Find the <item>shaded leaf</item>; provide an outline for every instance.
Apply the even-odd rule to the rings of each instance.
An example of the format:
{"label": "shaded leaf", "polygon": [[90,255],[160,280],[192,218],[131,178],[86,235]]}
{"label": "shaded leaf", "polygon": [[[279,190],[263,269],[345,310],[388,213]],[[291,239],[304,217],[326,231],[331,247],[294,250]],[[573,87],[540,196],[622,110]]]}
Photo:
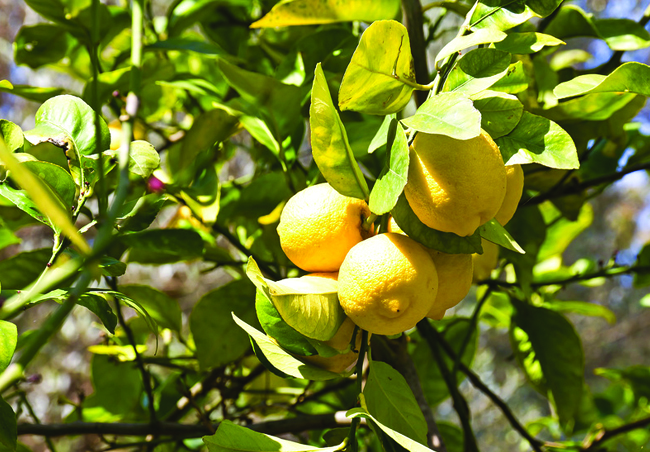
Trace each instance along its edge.
{"label": "shaded leaf", "polygon": [[365,30],[349,65],[345,72],[339,91],[339,109],[344,110],[352,110],[370,114],[381,115],[395,113],[403,109],[410,99],[416,83],[415,74],[408,33],[405,27],[397,21],[388,20],[375,22]]}
{"label": "shaded leaf", "polygon": [[[64,88],[46,87],[37,87],[26,85],[11,85],[5,84],[4,86],[0,83],[0,92],[6,92],[35,102],[42,103],[53,97],[60,95],[64,92]],[[9,82],[5,80],[4,82]]]}
{"label": "shaded leaf", "polygon": [[[650,266],[650,243],[646,243],[638,255],[635,264],[637,266],[641,266],[645,267]],[[634,281],[634,287],[638,288],[645,287],[650,285],[650,273],[646,272],[644,273],[638,272],[640,273],[635,273],[633,283]]]}
{"label": "shaded leaf", "polygon": [[405,196],[402,193],[391,213],[398,225],[408,236],[427,247],[450,254],[469,254],[482,252],[480,235],[478,231],[468,237],[461,237],[452,233],[438,231],[430,228],[420,221],[411,208]]}
{"label": "shaded leaf", "polygon": [[[565,425],[572,420],[578,410],[584,385],[584,357],[580,339],[573,327],[562,315],[548,309],[536,307],[514,300],[516,313],[513,319],[515,328],[521,329],[517,343],[516,353],[517,358],[524,369],[534,369],[537,374],[536,378],[540,378],[541,370],[541,384],[537,386],[548,391],[547,396],[551,396],[561,423]],[[527,341],[531,346],[525,346]]]}
{"label": "shaded leaf", "polygon": [[499,147],[506,165],[537,163],[553,168],[570,169],[578,168],[579,164],[576,147],[571,137],[559,126],[555,122],[543,117],[524,112],[517,126],[510,133],[495,140]]}
{"label": "shaded leaf", "polygon": [[348,141],[346,132],[332,101],[324,74],[319,63],[316,68],[312,91],[312,99],[310,109],[311,140],[313,157],[320,171],[331,186],[344,196],[366,199],[369,191],[364,177],[354,157]]}
{"label": "shaded leaf", "polygon": [[408,384],[402,375],[388,364],[377,361],[370,361],[370,369],[368,378],[363,391],[368,411],[384,425],[397,431],[421,444],[426,445],[427,425],[421,410]]}
{"label": "shaded leaf", "polygon": [[6,447],[11,451],[15,451],[17,442],[17,423],[16,416],[11,407],[1,396],[0,398],[0,446]]}
{"label": "shaded leaf", "polygon": [[[77,304],[86,308],[95,314],[100,319],[102,323],[111,334],[115,334],[115,329],[117,325],[117,317],[105,298],[92,292],[86,292],[78,299]],[[69,294],[67,294],[59,301],[62,302],[68,298]]]}
{"label": "shaded leaf", "polygon": [[149,264],[161,265],[162,264],[194,259],[202,256],[204,247],[202,237],[196,232],[189,229],[153,229],[121,236],[120,240],[129,247],[129,252],[128,261]]}
{"label": "shaded leaf", "polygon": [[515,128],[522,116],[524,107],[517,97],[512,95],[495,91],[486,91],[473,96],[473,105],[481,114],[481,128],[487,132],[494,140],[509,133]]}
{"label": "shaded leaf", "polygon": [[449,91],[462,93],[468,96],[482,91],[488,88],[508,73],[510,61],[510,54],[499,50],[488,48],[479,48],[471,51],[461,58],[449,75],[444,87],[444,91]]}
{"label": "shaded leaf", "polygon": [[74,40],[62,27],[52,24],[36,24],[38,25],[26,26],[21,27],[14,41],[14,56],[16,64],[21,65],[27,65],[32,68],[35,69],[45,65],[58,62],[65,57]]}
{"label": "shaded leaf", "polygon": [[413,116],[403,119],[402,123],[411,128],[424,133],[445,135],[460,140],[467,140],[480,135],[480,124],[481,120],[480,113],[474,108],[471,100],[459,93],[441,93],[427,100],[421,105]]}
{"label": "shaded leaf", "polygon": [[600,317],[606,320],[610,324],[612,325],[616,323],[616,315],[610,309],[605,306],[594,303],[581,301],[570,301],[559,300],[549,303],[545,303],[544,307],[562,313],[572,313],[585,316],[596,317]]}
{"label": "shaded leaf", "polygon": [[194,307],[190,319],[190,327],[196,346],[199,363],[202,369],[206,369],[221,366],[235,360],[245,353],[250,346],[246,333],[239,328],[232,319],[231,312],[235,312],[239,316],[248,322],[255,323],[255,312],[254,307],[255,287],[243,278],[225,285],[205,294]]}
{"label": "shaded leaf", "polygon": [[358,21],[372,22],[384,19],[393,19],[400,11],[400,0],[376,0],[370,3],[363,0],[349,0],[345,2],[334,0],[290,0],[277,3],[272,10],[259,20],[251,24],[251,28],[276,27],[281,27],[297,25],[323,24],[339,22]]}
{"label": "shaded leaf", "polygon": [[372,212],[377,215],[382,215],[392,210],[395,205],[407,182],[409,159],[409,149],[406,135],[402,127],[394,118],[391,125],[393,138],[388,140],[391,145],[388,151],[389,156],[386,161],[386,165],[377,179],[370,194],[369,201],[369,207]]}
{"label": "shaded leaf", "polygon": [[120,286],[119,290],[132,299],[136,300],[162,328],[167,328],[180,333],[182,326],[182,314],[180,306],[177,300],[171,298],[164,293],[157,290],[149,286],[141,285],[127,285],[125,286]]}
{"label": "shaded leaf", "polygon": [[46,267],[47,263],[51,257],[52,253],[51,249],[44,248],[32,251],[23,252],[6,259],[0,260],[0,284],[3,290],[22,290],[35,280]]}

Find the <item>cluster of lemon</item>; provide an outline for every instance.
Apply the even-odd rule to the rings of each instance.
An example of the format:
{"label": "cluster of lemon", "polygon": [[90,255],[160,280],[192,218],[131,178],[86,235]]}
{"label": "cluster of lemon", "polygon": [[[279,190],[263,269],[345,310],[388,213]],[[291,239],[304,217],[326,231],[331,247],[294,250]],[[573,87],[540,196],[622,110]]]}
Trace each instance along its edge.
{"label": "cluster of lemon", "polygon": [[[336,279],[338,283],[338,299],[348,319],[332,341],[332,346],[341,349],[350,342],[354,324],[373,334],[392,335],[408,330],[425,317],[441,320],[446,310],[456,305],[466,296],[472,283],[473,269],[472,254],[447,254],[426,248],[404,234],[391,217],[387,230],[375,234],[368,219],[371,213],[365,201],[341,195],[327,183],[309,187],[293,196],[284,207],[278,228],[282,248],[290,260],[301,269],[314,273],[306,277]],[[418,133],[410,150],[410,162],[405,194],[413,211],[423,223],[434,229],[469,237],[481,225],[494,218],[503,225],[513,216],[523,190],[523,172],[518,165],[505,167],[497,144],[483,131],[480,136],[463,142],[446,136]]]}

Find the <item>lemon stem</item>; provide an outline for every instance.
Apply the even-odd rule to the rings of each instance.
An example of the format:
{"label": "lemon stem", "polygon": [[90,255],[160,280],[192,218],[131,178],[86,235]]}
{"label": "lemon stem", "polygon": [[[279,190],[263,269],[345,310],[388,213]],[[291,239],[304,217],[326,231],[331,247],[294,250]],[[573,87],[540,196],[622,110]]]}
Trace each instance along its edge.
{"label": "lemon stem", "polygon": [[363,222],[362,226],[364,230],[369,231],[377,218],[377,215],[371,213]]}
{"label": "lemon stem", "polygon": [[[362,390],[363,368],[365,357],[368,347],[368,333],[366,330],[356,329],[355,334],[353,334],[353,341],[356,341],[356,335],[360,332],[362,333],[362,337],[358,360],[356,364],[355,371],[357,380],[356,384],[357,388],[358,398],[360,400],[362,396],[361,392]],[[358,452],[358,443],[355,436],[357,428],[360,423],[360,418],[356,417],[352,419],[349,431],[346,452]]]}

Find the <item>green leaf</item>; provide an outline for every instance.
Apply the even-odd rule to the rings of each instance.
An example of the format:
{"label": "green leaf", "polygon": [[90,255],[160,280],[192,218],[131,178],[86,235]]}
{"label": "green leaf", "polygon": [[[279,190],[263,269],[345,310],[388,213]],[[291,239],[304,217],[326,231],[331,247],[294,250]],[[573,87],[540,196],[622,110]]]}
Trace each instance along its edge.
{"label": "green leaf", "polygon": [[529,54],[538,52],[547,46],[556,46],[566,44],[565,42],[551,35],[534,32],[523,32],[519,33],[509,33],[505,39],[499,42],[495,43],[495,48],[501,50],[515,54]]}
{"label": "green leaf", "polygon": [[129,162],[129,172],[145,179],[149,178],[160,165],[160,157],[153,145],[146,141],[140,140],[132,142],[130,147]]}
{"label": "green leaf", "polygon": [[[77,304],[86,308],[95,314],[102,322],[102,323],[111,334],[115,334],[115,328],[117,325],[117,317],[106,299],[102,295],[91,292],[86,292],[78,299]],[[62,302],[70,296],[68,293],[67,295],[56,301]]]}
{"label": "green leaf", "polygon": [[204,247],[203,240],[197,232],[187,229],[154,229],[125,235],[120,237],[121,242],[129,247],[129,252],[128,261],[141,263],[158,265],[175,262],[191,260],[202,256]]}
{"label": "green leaf", "polygon": [[[432,356],[430,348],[424,339],[417,342],[412,355],[417,372],[427,401],[430,405],[435,406],[450,396],[449,391],[438,366]],[[460,348],[466,336],[471,333],[469,342],[462,355],[461,362],[470,368],[477,350],[478,333],[477,329],[470,330],[471,322],[466,318],[453,318],[449,320],[442,320],[435,323],[445,339],[451,346],[456,354],[460,353]],[[465,376],[460,370],[455,377],[458,385],[464,380]],[[449,369],[453,368],[453,362],[445,353],[443,357]]]}
{"label": "green leaf", "polygon": [[51,249],[44,248],[32,251],[23,252],[6,259],[0,260],[0,284],[3,290],[22,290],[35,280],[46,267],[46,265],[51,257],[52,253]]}
{"label": "green leaf", "polygon": [[577,97],[561,103],[556,106],[545,111],[545,116],[554,121],[569,121],[573,120],[590,121],[602,121],[608,119],[625,107],[631,104],[638,96],[645,100],[645,97],[631,93],[627,94],[613,93],[592,93]]}
{"label": "green leaf", "polygon": [[63,93],[65,89],[59,88],[36,87],[27,85],[11,85],[8,81],[4,80],[5,84],[3,86],[0,82],[0,92],[6,92],[35,102],[42,103],[53,97],[57,96]]}
{"label": "green leaf", "polygon": [[574,301],[554,300],[553,302],[545,303],[543,307],[562,313],[572,313],[585,316],[596,317],[600,317],[606,320],[611,325],[616,324],[616,316],[610,309],[605,306],[594,303],[581,301]]}
{"label": "green leaf", "polygon": [[560,99],[591,93],[634,93],[646,96],[650,96],[650,66],[636,62],[627,62],[616,68],[610,75],[591,74],[579,76],[569,81],[560,84],[555,87],[554,92],[555,96]]}
{"label": "green leaf", "polygon": [[6,321],[0,320],[0,373],[6,369],[9,365],[13,356],[16,347],[17,339],[17,328],[15,324]]}
{"label": "green leaf", "polygon": [[179,333],[182,327],[182,313],[178,301],[169,297],[165,294],[149,286],[141,285],[127,285],[125,286],[120,286],[119,290],[130,298],[136,300],[162,328],[168,328]]}
{"label": "green leaf", "polygon": [[435,59],[435,64],[437,68],[439,62],[451,55],[467,48],[478,45],[498,42],[503,40],[508,36],[504,33],[496,29],[482,29],[467,35],[458,36],[448,43],[440,50]]}
{"label": "green leaf", "polygon": [[461,237],[456,234],[438,231],[430,228],[420,221],[411,208],[405,196],[402,193],[391,213],[398,225],[408,236],[427,247],[450,254],[463,254],[482,253],[479,231],[468,237]]}
{"label": "green leaf", "polygon": [[420,408],[408,384],[402,375],[386,363],[371,360],[369,375],[363,391],[368,411],[384,425],[401,433],[411,439],[423,445],[427,445],[427,424]]}
{"label": "green leaf", "polygon": [[588,14],[576,5],[564,5],[549,24],[545,31],[552,35],[563,39],[575,37],[591,37],[603,39],[613,51],[625,51],[641,49],[650,46],[650,35],[643,25],[631,19],[617,18],[594,19],[592,14]]}
{"label": "green leaf", "polygon": [[534,17],[545,17],[549,15],[561,4],[563,0],[508,0],[492,1],[484,0],[477,3],[469,20],[469,25],[471,29],[490,29],[507,30],[525,22]]}
{"label": "green leaf", "polygon": [[590,204],[586,203],[581,209],[576,221],[572,221],[562,216],[558,210],[551,218],[545,218],[546,223],[551,225],[547,229],[546,234],[546,238],[539,251],[538,256],[538,261],[542,262],[547,259],[562,254],[573,240],[584,231],[592,224],[594,217],[593,209]]}
{"label": "green leaf", "polygon": [[383,432],[405,449],[410,452],[433,452],[429,448],[417,442],[385,425],[374,417],[363,408],[354,408],[345,413],[348,418],[362,417],[366,419],[377,426]]}
{"label": "green leaf", "polygon": [[372,212],[378,215],[382,215],[391,211],[394,207],[407,182],[409,159],[409,150],[408,143],[405,132],[399,123],[393,119],[391,123],[391,127],[393,138],[388,140],[391,145],[389,151],[389,156],[386,161],[386,165],[377,179],[370,194],[369,201],[369,207]]}
{"label": "green leaf", "polygon": [[371,3],[361,0],[349,0],[343,3],[335,0],[285,0],[276,4],[271,11],[259,20],[251,24],[251,28],[280,27],[299,25],[324,24],[340,22],[357,21],[372,22],[384,19],[393,19],[400,11],[400,0],[376,0]]}
{"label": "green leaf", "polygon": [[632,389],[637,399],[644,397],[646,398],[650,398],[650,367],[637,365],[621,369],[598,368],[594,370],[594,373],[614,381],[621,381],[627,383]]}
{"label": "green leaf", "polygon": [[[638,255],[635,264],[637,266],[650,266],[650,243],[646,243]],[[643,273],[635,273],[633,283],[635,288],[640,288],[650,285],[650,273],[647,272]],[[0,275],[2,274],[0,271]]]}
{"label": "green leaf", "polygon": [[524,69],[522,61],[518,61],[510,65],[508,70],[505,75],[491,86],[491,90],[512,94],[516,94],[525,91],[528,87],[528,77]]}
{"label": "green leaf", "polygon": [[121,292],[113,291],[104,291],[102,292],[94,292],[94,294],[103,297],[113,297],[119,300],[127,306],[131,308],[143,319],[147,326],[154,335],[156,342],[156,350],[158,343],[158,327],[156,322],[142,306],[138,301],[132,299]]}
{"label": "green leaf", "polygon": [[525,251],[521,247],[503,227],[494,219],[493,219],[479,227],[479,232],[481,237],[489,241],[521,254],[525,254]]}
{"label": "green leaf", "polygon": [[428,99],[421,105],[413,116],[402,120],[406,126],[425,133],[446,135],[459,140],[467,140],[480,135],[481,114],[474,108],[471,100],[459,93],[441,93]]}
{"label": "green leaf", "polygon": [[31,26],[22,26],[16,37],[14,43],[14,58],[17,65],[27,65],[32,68],[35,69],[45,65],[58,62],[66,56],[70,47],[74,44],[74,39],[67,33],[65,29],[57,25],[51,24],[39,24]]}
{"label": "green leaf", "polygon": [[203,40],[199,40],[187,38],[177,38],[179,37],[158,41],[145,47],[144,51],[151,50],[168,50],[191,51],[207,55],[224,55],[228,53],[217,44],[213,42],[207,42]]}
{"label": "green leaf", "polygon": [[258,319],[265,333],[277,341],[280,346],[289,352],[303,356],[309,356],[317,354],[317,350],[312,346],[307,338],[288,325],[282,318],[273,304],[259,288],[256,292],[256,299],[255,307]]}
{"label": "green leaf", "polygon": [[1,219],[0,222],[0,251],[8,246],[21,243],[23,241],[15,235],[12,230],[5,226]]}
{"label": "green leaf", "polygon": [[574,169],[579,167],[577,151],[572,138],[560,126],[546,118],[529,113],[524,112],[517,126],[509,134],[495,140],[499,147],[506,165],[537,163],[553,168],[566,169]]}
{"label": "green leaf", "polygon": [[233,311],[239,316],[252,323],[256,322],[254,306],[255,287],[243,278],[227,284],[208,293],[199,300],[192,311],[190,318],[190,329],[194,338],[198,360],[202,369],[208,369],[229,363],[242,356],[250,346],[247,336],[233,321],[231,315]]}
{"label": "green leaf", "polygon": [[11,451],[15,451],[17,443],[17,423],[16,416],[11,407],[1,396],[0,398],[0,446],[6,447]]}
{"label": "green leaf", "polygon": [[4,119],[0,119],[0,136],[4,141],[7,147],[10,152],[14,152],[21,151],[24,145],[24,136],[21,128],[17,125],[10,121]]}
{"label": "green leaf", "polygon": [[461,58],[449,75],[445,84],[443,91],[448,91],[462,93],[469,96],[482,91],[490,87],[497,81],[506,75],[508,71],[511,57],[509,53],[494,49],[488,48],[479,48],[471,51]]}
{"label": "green leaf", "polygon": [[367,184],[349,145],[346,132],[332,101],[324,74],[319,63],[315,71],[310,110],[311,141],[313,157],[319,169],[327,181],[340,193],[346,196],[367,199],[369,193]]}
{"label": "green leaf", "polygon": [[387,20],[375,22],[364,31],[358,46],[343,77],[339,91],[339,109],[344,110],[352,110],[375,115],[385,115],[401,111],[409,101],[416,86],[415,74],[408,33],[405,27],[397,21]]}
{"label": "green leaf", "polygon": [[264,278],[254,259],[250,256],[246,270],[247,276],[255,285],[274,305],[285,322],[304,336],[321,341],[327,341],[333,337],[345,319],[345,315],[338,300],[338,281],[306,275],[301,278],[290,278],[275,282]]}
{"label": "green leaf", "polygon": [[442,439],[448,452],[464,452],[464,436],[462,430],[457,425],[443,421],[436,421]]}
{"label": "green leaf", "polygon": [[340,377],[340,375],[302,362],[285,351],[267,336],[240,319],[233,313],[234,321],[245,331],[249,334],[257,346],[256,352],[261,353],[263,358],[269,362],[274,367],[289,376],[296,378],[313,380],[318,381],[327,380]]}
{"label": "green leaf", "polygon": [[303,445],[272,436],[256,432],[247,428],[237,425],[227,420],[223,420],[220,424],[215,434],[211,436],[206,436],[202,438],[209,452],[270,452],[274,451],[295,452],[334,452],[341,449],[341,445],[327,448],[317,448],[313,446]]}
{"label": "green leaf", "polygon": [[542,378],[542,384],[537,386],[548,392],[547,396],[551,396],[561,423],[565,425],[572,420],[578,410],[584,385],[584,355],[579,337],[571,324],[559,313],[543,308],[536,307],[514,300],[513,301],[516,311],[513,321],[514,325],[512,334],[515,339],[515,355],[524,369],[528,369],[527,374],[532,368],[537,376],[533,378]]}
{"label": "green leaf", "polygon": [[[26,208],[20,207],[36,218],[42,221],[37,215],[43,214],[47,219],[46,224],[50,224],[56,231],[61,231],[84,253],[90,253],[90,247],[71,221],[70,207],[65,206],[62,199],[52,190],[56,189],[61,190],[63,195],[67,194],[72,187],[65,182],[65,178],[70,176],[64,170],[56,165],[42,162],[31,162],[32,164],[39,163],[37,170],[41,175],[41,171],[49,177],[51,172],[59,172],[60,176],[55,177],[58,187],[52,188],[28,169],[25,164],[21,164],[6,148],[3,142],[0,142],[0,159],[11,172],[11,177],[30,195],[28,201],[36,205],[38,210],[26,204],[21,204]],[[18,195],[16,190],[11,189],[5,184],[0,184],[0,194],[6,197],[16,194],[15,199],[25,203],[26,197]],[[49,165],[48,169],[44,170],[42,165]]]}
{"label": "green leaf", "polygon": [[487,132],[494,140],[509,133],[516,127],[522,116],[524,108],[522,104],[517,97],[512,95],[495,91],[485,91],[473,96],[473,105],[481,114],[481,128]]}

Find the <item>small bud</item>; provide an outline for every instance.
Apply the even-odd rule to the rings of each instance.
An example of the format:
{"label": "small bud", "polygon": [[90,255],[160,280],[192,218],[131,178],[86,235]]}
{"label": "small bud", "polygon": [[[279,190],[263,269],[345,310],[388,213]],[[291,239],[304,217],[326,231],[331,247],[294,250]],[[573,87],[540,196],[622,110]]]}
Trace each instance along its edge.
{"label": "small bud", "polygon": [[31,384],[38,384],[42,382],[42,375],[40,374],[34,374],[27,377],[26,381]]}
{"label": "small bud", "polygon": [[148,189],[151,192],[157,193],[162,192],[165,188],[165,184],[160,180],[154,176],[153,176],[148,179],[147,183]]}

